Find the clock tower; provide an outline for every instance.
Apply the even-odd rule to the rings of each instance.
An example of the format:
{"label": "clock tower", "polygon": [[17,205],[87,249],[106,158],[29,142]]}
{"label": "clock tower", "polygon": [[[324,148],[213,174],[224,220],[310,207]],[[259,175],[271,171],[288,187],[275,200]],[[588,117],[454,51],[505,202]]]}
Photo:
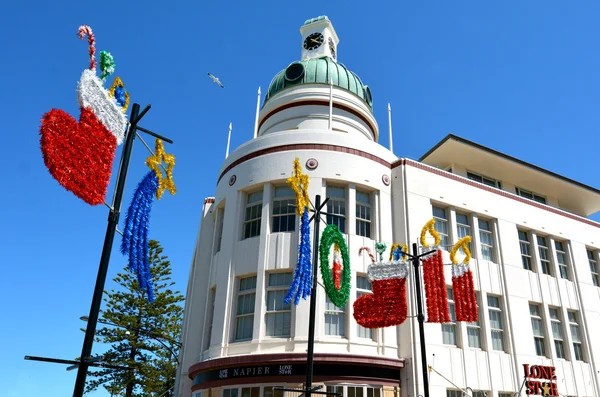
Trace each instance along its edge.
{"label": "clock tower", "polygon": [[334,28],[327,16],[321,16],[307,20],[300,29],[302,36],[302,60],[314,59],[315,58],[329,57],[337,62],[337,47],[339,40]]}

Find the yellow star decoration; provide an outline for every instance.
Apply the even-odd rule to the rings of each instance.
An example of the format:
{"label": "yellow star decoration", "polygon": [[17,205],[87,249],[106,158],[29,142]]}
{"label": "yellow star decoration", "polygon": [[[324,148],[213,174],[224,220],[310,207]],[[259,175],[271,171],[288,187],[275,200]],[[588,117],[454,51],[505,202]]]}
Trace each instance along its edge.
{"label": "yellow star decoration", "polygon": [[[156,193],[156,197],[160,200],[165,189],[167,189],[173,196],[176,192],[176,187],[173,178],[173,174],[172,170],[175,165],[175,156],[171,154],[166,154],[162,140],[156,138],[155,155],[149,156],[146,160],[146,164],[154,171],[158,178],[159,186]],[[166,178],[163,178],[163,175],[160,169],[162,162],[167,163],[166,174]]]}
{"label": "yellow star decoration", "polygon": [[294,161],[293,172],[291,177],[287,179],[287,182],[296,194],[297,201],[296,206],[297,213],[300,217],[302,215],[305,207],[308,207],[309,203],[308,189],[309,179],[308,175],[302,174],[302,169],[299,158],[296,158]]}
{"label": "yellow star decoration", "polygon": [[543,391],[543,396],[548,396],[550,395],[550,391],[551,387],[550,388],[549,384],[545,383],[542,387]]}

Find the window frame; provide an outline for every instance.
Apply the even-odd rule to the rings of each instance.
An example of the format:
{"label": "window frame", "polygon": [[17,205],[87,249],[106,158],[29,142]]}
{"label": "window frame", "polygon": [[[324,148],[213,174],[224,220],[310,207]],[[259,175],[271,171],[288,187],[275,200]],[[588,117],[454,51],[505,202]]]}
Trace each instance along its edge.
{"label": "window frame", "polygon": [[[570,311],[569,309],[567,318],[569,325],[569,329],[573,346],[574,354],[573,360],[578,361],[586,362],[584,352],[583,345],[583,341],[581,337],[581,327],[579,323],[579,318],[578,311]],[[578,340],[575,341],[574,334],[576,334]],[[570,316],[573,315],[573,317]]]}
{"label": "window frame", "polygon": [[[448,299],[448,308],[450,316],[450,322],[441,324],[442,328],[442,344],[446,345],[459,347],[459,344],[456,320],[455,304],[453,290],[452,286],[447,285],[446,288]],[[447,335],[453,335],[454,343],[450,343],[452,338],[452,337],[447,338]]]}
{"label": "window frame", "polygon": [[[242,240],[246,239],[260,236],[261,232],[262,218],[262,210],[264,202],[264,191],[262,188],[246,193],[246,201],[244,215],[244,220],[242,226]],[[256,201],[250,202],[251,196],[261,191],[261,199]],[[252,217],[253,208],[257,208],[257,216]],[[252,226],[254,223],[256,226],[256,234],[252,234]],[[250,219],[249,216],[248,210],[250,210]]]}
{"label": "window frame", "polygon": [[[361,236],[368,238],[372,238],[372,221],[373,209],[371,201],[372,201],[372,193],[358,189],[355,189],[355,207],[356,212],[355,223],[355,234]],[[361,201],[359,203],[359,193],[368,197],[369,202],[365,203]],[[361,216],[363,208],[368,219]],[[364,235],[363,232],[363,227],[360,226],[364,226]]]}
{"label": "window frame", "polygon": [[[233,337],[233,342],[242,342],[252,340],[253,336],[254,336],[253,329],[256,301],[256,289],[257,275],[256,274],[252,275],[247,275],[238,277],[237,281],[236,302],[235,317]],[[251,330],[251,334],[249,338],[238,338],[238,331],[240,326],[240,322],[239,320],[243,317],[251,317],[251,322],[252,326]],[[239,314],[240,306],[240,298],[243,296],[247,296],[250,295],[254,295],[254,304],[252,308],[252,312],[245,313]],[[242,281],[245,280],[251,279],[254,278],[254,287],[242,290]]]}
{"label": "window frame", "polygon": [[[457,239],[459,240],[467,236],[472,236],[472,226],[471,224],[472,218],[470,214],[461,212],[456,212],[455,215],[456,225]],[[466,223],[459,222],[459,216],[464,216],[466,220]],[[467,245],[470,252],[473,252],[471,241]],[[464,255],[465,254],[462,248],[460,247],[459,252]]]}
{"label": "window frame", "polygon": [[538,248],[539,265],[541,273],[554,277],[550,252],[547,236],[536,235],[536,240]]}
{"label": "window frame", "polygon": [[[327,295],[325,295],[325,299],[324,322],[324,336],[330,337],[347,338],[346,321],[346,307],[340,308],[333,304]],[[328,323],[328,316],[331,316],[330,319],[334,316],[338,318],[338,324],[337,322],[338,330],[342,327],[342,332],[334,333],[330,333],[331,329],[332,323]],[[339,320],[341,317],[341,321]]]}
{"label": "window frame", "polygon": [[[271,212],[271,233],[285,233],[294,232],[296,229],[296,198],[292,189],[285,185],[275,185],[273,188],[273,194]],[[290,194],[279,197],[277,197],[278,190],[283,188],[291,190]],[[286,230],[281,230],[282,219],[286,217]],[[275,222],[277,218],[279,221],[279,226],[276,231]],[[281,211],[276,214],[276,206]],[[284,209],[288,212],[283,212],[282,209]],[[279,206],[275,205],[279,202]],[[291,230],[290,227],[290,221],[291,223]],[[285,204],[285,207],[282,205]]]}
{"label": "window frame", "polygon": [[[449,216],[448,212],[450,211],[447,207],[443,207],[439,205],[432,204],[432,216],[436,221],[433,228],[437,231],[440,236],[440,248],[444,250],[449,250],[450,244],[450,223]],[[443,211],[445,218],[442,218],[434,213],[436,209]],[[440,224],[445,224],[445,232],[440,229]]]}
{"label": "window frame", "polygon": [[[529,302],[530,316],[532,327],[532,331],[534,338],[534,346],[536,355],[542,357],[548,357],[546,350],[546,334],[544,316],[542,304],[534,303]],[[539,322],[540,324],[541,335],[536,335],[535,330],[533,323],[534,320]],[[532,308],[536,308],[536,314],[532,313]],[[539,346],[542,349],[538,349]]]}
{"label": "window frame", "polygon": [[[293,278],[293,273],[289,272],[266,272],[265,295],[265,336],[271,338],[290,338],[292,330],[291,323],[292,325],[292,306],[291,302],[287,304],[283,303],[283,308],[277,309],[269,310],[269,300],[271,292],[277,296],[274,299],[275,302],[279,301],[279,296],[282,303]],[[277,318],[277,315],[284,314],[285,318],[285,313],[289,313],[287,321],[288,333],[278,335],[274,334],[269,336],[269,318],[273,317]],[[282,284],[271,285],[271,276],[275,275],[284,275],[289,276],[289,280],[285,280]]]}
{"label": "window frame", "polygon": [[598,267],[598,261],[596,253],[596,250],[592,249],[586,249],[588,260],[589,265],[592,278],[593,285],[597,287],[600,287],[600,271]]}
{"label": "window frame", "polygon": [[[549,318],[555,350],[556,357],[559,359],[567,359],[564,346],[565,345],[565,341],[561,309],[557,307],[549,307]],[[559,335],[555,334],[555,325]],[[557,316],[552,316],[554,312]]]}
{"label": "window frame", "polygon": [[[365,274],[356,273],[356,299],[364,295],[373,294],[372,290],[372,286],[371,282]],[[363,327],[359,324],[357,324],[357,337],[371,340],[376,341],[375,337],[376,333],[373,329]],[[366,281],[368,289],[364,287],[360,282],[359,284],[359,279]]]}
{"label": "window frame", "polygon": [[214,310],[216,299],[216,284],[209,289],[208,317],[206,335],[207,337],[205,343],[204,350],[208,350],[211,345],[212,332],[214,317]]}
{"label": "window frame", "polygon": [[[569,267],[568,259],[565,247],[567,243],[566,241],[560,241],[554,240],[555,249],[556,253],[557,263],[559,270],[560,277],[563,279],[570,280]],[[561,256],[563,261],[561,264]],[[559,244],[561,248],[559,250]]]}
{"label": "window frame", "polygon": [[486,176],[478,173],[472,172],[467,170],[467,178],[470,180],[492,187],[499,189],[502,189],[502,185],[501,181]]}
{"label": "window frame", "polygon": [[518,196],[529,199],[536,202],[547,205],[547,198],[544,196],[533,192],[529,190],[518,187],[515,187],[515,191]]}
{"label": "window frame", "polygon": [[[504,326],[505,322],[502,307],[502,296],[499,295],[487,294],[488,312],[488,316],[490,327],[490,336],[492,343],[491,350],[498,351],[506,351],[505,340]],[[492,319],[492,313],[497,313],[500,323],[500,328],[494,327],[494,322]],[[494,333],[499,334],[500,336],[501,349],[497,349],[495,342]],[[490,304],[490,298],[495,298],[497,302],[497,306]]]}
{"label": "window frame", "polygon": [[[326,223],[336,225],[342,234],[346,234],[347,232],[348,204],[348,190],[346,186],[334,184],[326,184],[326,197],[330,198],[327,204],[327,213],[332,215],[326,215]],[[334,189],[342,189],[344,193],[344,197],[342,198],[329,195],[329,188]],[[336,210],[336,203],[340,207]],[[341,211],[342,207],[344,211]]]}
{"label": "window frame", "polygon": [[[474,322],[466,322],[467,340],[467,344],[469,348],[479,349],[484,350],[483,348],[484,344],[482,343],[481,332],[482,329],[481,324],[481,314],[480,293],[475,291],[476,297],[476,301],[478,313],[478,321]],[[471,331],[475,330],[476,334],[477,342],[478,346],[472,346],[471,343],[471,336],[473,336],[469,333],[470,329]]]}
{"label": "window frame", "polygon": [[216,232],[215,245],[215,249],[214,254],[220,252],[221,248],[223,234],[224,220],[224,214],[225,208],[226,207],[222,206],[217,208],[216,215],[216,223],[217,221],[216,228],[217,228]]}
{"label": "window frame", "polygon": [[[481,250],[480,251],[481,259],[496,263],[495,262],[496,253],[495,255],[494,241],[493,221],[489,219],[478,218],[478,224],[480,239]],[[489,249],[491,259],[486,259],[484,252],[484,247]],[[489,235],[489,240],[491,244],[484,243],[483,235]],[[489,229],[482,229],[482,222],[487,223]]]}
{"label": "window frame", "polygon": [[[532,248],[532,244],[530,238],[530,233],[524,230],[518,229],[518,236],[523,269],[530,271],[535,272],[533,265]],[[523,246],[527,246],[528,255],[523,252]],[[521,233],[524,233],[526,237],[526,240],[522,240]],[[528,267],[525,266],[525,261],[529,262],[528,263]]]}

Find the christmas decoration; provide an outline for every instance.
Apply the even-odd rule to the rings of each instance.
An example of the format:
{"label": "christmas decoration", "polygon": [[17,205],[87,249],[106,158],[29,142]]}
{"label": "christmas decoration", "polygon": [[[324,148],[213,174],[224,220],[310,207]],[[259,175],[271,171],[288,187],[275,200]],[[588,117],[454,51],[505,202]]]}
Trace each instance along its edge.
{"label": "christmas decoration", "polygon": [[[162,140],[156,139],[156,154],[148,157],[145,163],[152,169],[144,177],[135,190],[132,201],[128,209],[125,224],[121,246],[121,252],[129,258],[129,267],[137,276],[140,287],[147,292],[149,301],[154,301],[154,294],[151,278],[148,252],[150,216],[154,198],[160,199],[164,190],[168,189],[171,194],[175,194],[176,188],[172,178],[172,170],[175,164],[175,156],[165,153]],[[167,164],[167,177],[163,177],[160,166],[163,161]]]}
{"label": "christmas decoration", "polygon": [[[434,230],[435,219],[432,219],[426,223],[422,229],[420,239],[423,250],[434,251],[422,260],[423,266],[423,274],[426,300],[427,316],[427,322],[444,323],[451,321],[448,306],[448,300],[445,281],[443,258],[441,249],[438,248],[441,240],[439,234]],[[429,248],[430,247],[426,240],[426,233],[428,232],[433,236],[435,241],[433,247]]]}
{"label": "christmas decoration", "polygon": [[[122,140],[127,124],[125,116],[114,100],[102,86],[101,80],[96,76],[95,39],[90,26],[82,25],[77,33],[81,39],[88,37],[90,62],[89,69],[84,70],[78,85],[78,98],[80,105],[79,122],[63,110],[53,109],[42,116],[40,131],[40,144],[45,164],[53,177],[66,189],[70,191],[90,205],[96,205],[104,203],[112,168],[116,147]],[[108,71],[110,63],[106,60],[106,56],[101,56]]]}
{"label": "christmas decoration", "polygon": [[[471,241],[471,236],[466,236],[456,243],[451,251],[450,256],[452,264],[452,281],[456,314],[456,321],[474,322],[478,321],[478,312],[474,284],[473,275],[469,265],[471,254],[467,244]],[[456,258],[456,253],[461,247],[466,256],[461,264]]]}
{"label": "christmas decoration", "polygon": [[400,256],[402,255],[402,260],[406,260],[408,257],[408,246],[404,244],[393,244],[390,249],[390,254],[389,259],[390,261],[395,260],[400,260]]}
{"label": "christmas decoration", "polygon": [[372,285],[373,294],[362,295],[354,303],[354,317],[358,324],[366,328],[379,328],[401,324],[406,320],[408,311],[406,297],[406,279],[408,272],[408,264],[402,260],[392,260],[395,248],[400,246],[396,244],[392,245],[390,252],[390,261],[384,262],[381,257],[385,248],[385,243],[377,243],[376,248],[380,256],[380,262],[376,262],[368,247],[363,247],[359,250],[359,254],[366,250],[373,262],[368,268],[367,273]]}
{"label": "christmas decoration", "polygon": [[294,298],[294,304],[298,305],[300,298],[306,299],[311,295],[312,281],[311,247],[310,242],[310,224],[308,214],[308,207],[309,203],[308,190],[309,179],[308,175],[303,174],[299,158],[295,158],[294,162],[292,176],[286,180],[296,194],[296,213],[301,216],[300,241],[298,248],[298,262],[294,274],[294,278],[284,299],[286,305]]}
{"label": "christmas decoration", "polygon": [[334,251],[333,266],[332,271],[335,289],[340,290],[341,281],[342,265],[341,252],[339,246],[336,244],[334,244]]}
{"label": "christmas decoration", "polygon": [[[321,238],[320,247],[320,267],[325,291],[332,303],[341,308],[345,307],[349,297],[350,293],[351,271],[348,250],[343,234],[339,230],[337,226],[330,224],[324,230]],[[330,247],[334,244],[338,246],[342,257],[343,267],[339,289],[336,289],[329,264]]]}
{"label": "christmas decoration", "polygon": [[100,66],[101,74],[100,78],[104,81],[107,77],[113,73],[115,69],[115,65],[114,58],[110,52],[106,51],[100,51]]}

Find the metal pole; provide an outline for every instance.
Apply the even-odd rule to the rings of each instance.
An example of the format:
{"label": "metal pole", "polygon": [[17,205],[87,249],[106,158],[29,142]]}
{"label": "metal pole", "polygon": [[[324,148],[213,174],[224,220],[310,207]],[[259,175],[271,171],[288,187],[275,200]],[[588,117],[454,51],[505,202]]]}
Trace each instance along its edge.
{"label": "metal pole", "polygon": [[424,387],[424,397],[429,397],[429,390],[428,367],[427,363],[425,339],[424,326],[424,316],[422,308],[419,272],[420,256],[419,258],[417,244],[413,242],[412,248],[414,255],[412,258],[412,262],[414,271],[415,285],[417,304],[417,317],[419,324],[420,345],[422,366]]}
{"label": "metal pole", "polygon": [[95,332],[102,299],[112,247],[119,218],[125,183],[128,171],[128,167],[136,133],[140,104],[134,103],[132,107],[130,118],[131,123],[128,131],[123,150],[112,208],[110,209],[107,228],[102,252],[91,306],[82,350],[80,359],[81,363],[78,369],[73,397],[82,397],[84,392],[88,366],[87,359],[91,355]]}
{"label": "metal pole", "polygon": [[305,389],[306,397],[311,397],[313,374],[314,343],[314,339],[317,293],[318,279],[317,275],[318,265],[318,259],[319,233],[321,209],[321,196],[316,194],[315,203],[315,209],[314,218],[315,222],[314,227],[313,250],[313,273],[312,271],[313,280],[311,294],[308,339],[307,366],[306,382]]}
{"label": "metal pole", "polygon": [[257,96],[256,115],[255,117],[254,134],[254,138],[257,138],[258,128],[258,124],[260,108],[261,88],[260,90],[260,86],[258,89]]}

